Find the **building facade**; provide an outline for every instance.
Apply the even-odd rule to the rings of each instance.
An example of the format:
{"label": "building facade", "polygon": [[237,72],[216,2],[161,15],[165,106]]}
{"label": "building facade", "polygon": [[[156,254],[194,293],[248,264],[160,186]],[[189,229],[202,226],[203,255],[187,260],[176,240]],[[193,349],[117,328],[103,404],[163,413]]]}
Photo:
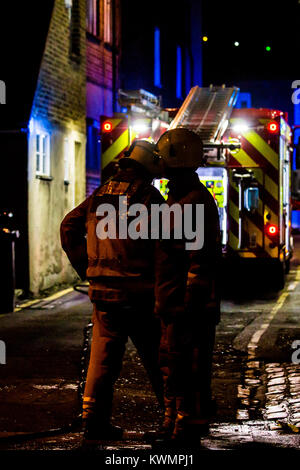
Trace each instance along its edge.
{"label": "building facade", "polygon": [[28,219],[30,291],[35,294],[51,287],[56,284],[73,281],[74,273],[61,249],[59,229],[63,216],[85,198],[85,152],[86,138],[85,119],[86,97],[86,53],[85,30],[85,0],[79,0],[56,0],[53,9],[33,102],[29,125],[28,144]]}
{"label": "building facade", "polygon": [[[16,18],[13,4],[6,3],[2,13],[8,20],[15,17],[15,32],[7,49],[2,53],[1,98],[0,117],[0,152],[3,162],[0,174],[0,212],[7,209],[14,214],[15,226],[21,234],[16,244],[16,287],[35,296],[54,287],[72,283],[77,277],[60,245],[60,224],[65,214],[85,199],[86,195],[99,184],[100,162],[99,125],[100,115],[104,113],[111,114],[115,107],[118,82],[120,47],[120,0],[31,0],[21,4]],[[6,35],[1,31],[1,43],[5,45]]]}
{"label": "building facade", "polygon": [[[61,248],[60,239],[60,223],[66,213],[85,198],[86,96],[86,0],[46,0],[42,3],[32,0],[20,6],[15,33],[7,53],[4,57],[4,81],[6,85],[6,105],[1,107],[0,124],[0,153],[3,157],[4,163],[1,174],[0,209],[8,209],[14,214],[15,226],[21,232],[16,244],[16,288],[35,295],[76,279],[76,275]],[[14,5],[6,5],[4,14],[7,19],[15,18]]]}

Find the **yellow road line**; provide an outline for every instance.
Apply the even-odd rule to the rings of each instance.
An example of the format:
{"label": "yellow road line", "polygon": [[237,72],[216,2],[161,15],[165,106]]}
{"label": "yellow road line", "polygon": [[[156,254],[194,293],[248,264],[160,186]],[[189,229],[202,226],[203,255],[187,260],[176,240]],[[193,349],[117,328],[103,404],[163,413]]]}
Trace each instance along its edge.
{"label": "yellow road line", "polygon": [[295,281],[287,287],[287,291],[286,291],[281,294],[273,308],[271,309],[270,313],[266,315],[264,321],[261,325],[260,329],[254,333],[250,340],[248,344],[248,358],[252,360],[255,356],[255,351],[257,348],[260,340],[262,336],[268,328],[278,312],[280,310],[289,294],[292,291],[296,288],[299,283],[300,279],[300,267],[298,267],[296,271]]}
{"label": "yellow road line", "polygon": [[270,313],[265,316],[264,323],[262,323],[260,329],[253,334],[248,345],[248,358],[251,359],[255,358],[255,352],[258,346],[260,340],[262,336],[268,328],[279,310],[280,310],[289,294],[288,292],[283,292],[278,299],[276,303],[272,309],[271,309]]}
{"label": "yellow road line", "polygon": [[15,308],[14,312],[16,312],[29,307],[35,304],[43,302],[49,302],[57,299],[73,291],[74,289],[71,287],[58,292],[54,294],[44,298],[40,299],[36,299],[26,302],[18,307]]}

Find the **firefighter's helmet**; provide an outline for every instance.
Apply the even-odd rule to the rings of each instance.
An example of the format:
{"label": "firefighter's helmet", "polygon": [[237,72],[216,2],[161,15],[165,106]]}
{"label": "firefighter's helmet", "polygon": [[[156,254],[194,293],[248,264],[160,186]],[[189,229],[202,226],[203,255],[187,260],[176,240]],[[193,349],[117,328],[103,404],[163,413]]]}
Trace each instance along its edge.
{"label": "firefighter's helmet", "polygon": [[185,128],[175,128],[165,132],[159,139],[156,144],[159,155],[161,155],[164,160],[167,167],[172,168],[197,168],[203,164],[203,144],[201,138],[195,133]]}
{"label": "firefighter's helmet", "polygon": [[146,170],[154,177],[160,177],[164,174],[164,170],[165,166],[163,158],[157,153],[155,143],[145,140],[135,140],[130,147],[124,154],[125,156],[119,160],[119,166],[122,168],[126,167],[128,160],[134,160],[143,165]]}

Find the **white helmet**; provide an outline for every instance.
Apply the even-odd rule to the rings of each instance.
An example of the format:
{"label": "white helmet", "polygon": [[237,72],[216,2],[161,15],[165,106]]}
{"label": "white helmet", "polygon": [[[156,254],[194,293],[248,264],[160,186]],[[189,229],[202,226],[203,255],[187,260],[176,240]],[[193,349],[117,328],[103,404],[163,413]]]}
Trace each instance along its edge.
{"label": "white helmet", "polygon": [[119,166],[124,168],[129,160],[134,160],[143,165],[148,172],[154,177],[161,177],[164,173],[165,165],[162,157],[158,153],[155,144],[147,140],[135,140],[130,147],[124,154],[126,156],[119,160]]}
{"label": "white helmet", "polygon": [[197,168],[203,164],[203,144],[201,138],[195,133],[185,128],[175,128],[165,132],[159,139],[156,145],[158,153],[164,160],[167,167],[174,168]]}

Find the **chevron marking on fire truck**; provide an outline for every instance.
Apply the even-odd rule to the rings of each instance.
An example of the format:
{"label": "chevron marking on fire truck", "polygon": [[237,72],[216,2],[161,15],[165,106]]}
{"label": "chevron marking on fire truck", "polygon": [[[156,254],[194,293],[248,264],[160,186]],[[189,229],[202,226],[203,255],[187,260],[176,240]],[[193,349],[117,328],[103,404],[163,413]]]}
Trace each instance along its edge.
{"label": "chevron marking on fire truck", "polygon": [[112,125],[112,129],[108,134],[104,133],[102,137],[102,170],[110,163],[114,160],[121,156],[121,155],[128,147],[133,140],[137,135],[132,131],[130,132],[128,128],[128,123],[127,119],[115,118],[109,118],[109,121]]}
{"label": "chevron marking on fire truck", "polygon": [[125,130],[118,139],[114,141],[112,145],[102,154],[102,168],[104,168],[122,152],[128,146],[129,142],[129,135],[128,130]]}
{"label": "chevron marking on fire truck", "polygon": [[240,149],[234,156],[240,166],[251,167],[258,167],[259,165],[242,149]]}
{"label": "chevron marking on fire truck", "polygon": [[255,132],[253,131],[248,131],[244,133],[244,135],[245,139],[249,141],[263,156],[270,163],[274,166],[274,168],[278,170],[279,166],[278,159],[278,154],[268,145],[266,141]]}
{"label": "chevron marking on fire truck", "polygon": [[278,185],[266,174],[265,175],[265,188],[271,195],[276,201],[278,201],[278,197],[279,191]]}

